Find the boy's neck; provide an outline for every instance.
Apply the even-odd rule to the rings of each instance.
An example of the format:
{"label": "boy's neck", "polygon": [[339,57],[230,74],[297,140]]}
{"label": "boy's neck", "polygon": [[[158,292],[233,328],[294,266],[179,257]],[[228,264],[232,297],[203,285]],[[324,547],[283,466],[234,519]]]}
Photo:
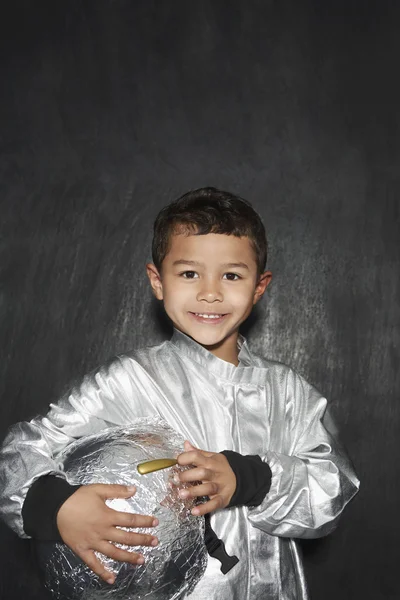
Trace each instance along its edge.
{"label": "boy's neck", "polygon": [[238,355],[239,355],[238,340],[238,332],[236,332],[236,335],[231,335],[229,338],[218,344],[210,346],[203,345],[203,347],[215,356],[221,359],[234,365],[234,366],[238,366],[239,362]]}

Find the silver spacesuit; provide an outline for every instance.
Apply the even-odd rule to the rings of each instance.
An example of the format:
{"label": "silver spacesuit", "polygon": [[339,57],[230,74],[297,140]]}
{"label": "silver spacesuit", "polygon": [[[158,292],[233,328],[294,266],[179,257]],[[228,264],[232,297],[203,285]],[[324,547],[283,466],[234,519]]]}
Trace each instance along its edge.
{"label": "silver spacesuit", "polygon": [[225,575],[221,574],[219,561],[209,557],[206,573],[191,595],[190,600],[302,600],[308,598],[301,560],[295,539],[324,536],[332,530],[345,506],[357,492],[358,480],[348,459],[337,441],[336,432],[328,413],[326,400],[300,376],[287,366],[260,358],[250,351],[244,339],[240,340],[239,367],[216,357],[183,333],[175,330],[171,341],[117,358],[94,374],[86,376],[81,385],[51,407],[47,416],[13,426],[7,436],[0,455],[0,511],[5,521],[22,537],[27,537],[23,529],[21,510],[28,489],[38,477],[50,473],[64,477],[57,461],[57,453],[72,441],[110,426],[130,424],[137,417],[160,416],[197,447],[215,452],[233,450],[242,454],[257,454],[271,466],[273,483],[263,502],[255,508],[240,507],[221,510],[212,515],[211,524],[218,537],[224,541],[228,553],[239,557],[239,563]]}

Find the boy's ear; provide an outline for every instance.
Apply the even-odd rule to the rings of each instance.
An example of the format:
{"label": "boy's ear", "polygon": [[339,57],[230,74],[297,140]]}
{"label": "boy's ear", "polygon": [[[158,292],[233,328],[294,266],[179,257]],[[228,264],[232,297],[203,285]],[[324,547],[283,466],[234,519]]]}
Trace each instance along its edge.
{"label": "boy's ear", "polygon": [[159,272],[155,265],[151,263],[147,263],[146,268],[147,274],[155,297],[159,300],[163,300],[163,291],[161,277]]}
{"label": "boy's ear", "polygon": [[263,273],[262,273],[259,278],[255,289],[253,300],[253,304],[256,304],[262,297],[266,289],[270,283],[272,278],[272,275],[271,271],[267,271]]}

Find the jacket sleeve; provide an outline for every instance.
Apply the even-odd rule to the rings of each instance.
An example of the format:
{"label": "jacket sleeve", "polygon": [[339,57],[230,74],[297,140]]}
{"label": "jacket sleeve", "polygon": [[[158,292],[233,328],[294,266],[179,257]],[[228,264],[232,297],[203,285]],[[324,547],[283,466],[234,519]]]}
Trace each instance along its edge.
{"label": "jacket sleeve", "polygon": [[127,423],[126,398],[131,395],[131,383],[122,358],[115,360],[95,373],[86,376],[81,384],[73,388],[70,394],[61,399],[58,403],[50,405],[50,409],[46,417],[37,417],[28,422],[22,422],[11,427],[0,450],[0,513],[4,521],[21,537],[28,538],[24,530],[21,512],[28,490],[38,478],[49,474],[66,479],[61,466],[57,461],[57,455],[69,444],[79,438],[98,432],[107,427]]}
{"label": "jacket sleeve", "polygon": [[327,401],[310,385],[292,371],[287,383],[286,413],[283,452],[269,451],[261,458],[270,466],[272,473],[271,486],[263,501],[259,506],[249,510],[249,519],[252,525],[272,535],[294,538],[316,538],[326,535],[334,529],[344,508],[357,492],[359,487],[359,482],[350,461],[338,440],[337,431],[328,410]]}

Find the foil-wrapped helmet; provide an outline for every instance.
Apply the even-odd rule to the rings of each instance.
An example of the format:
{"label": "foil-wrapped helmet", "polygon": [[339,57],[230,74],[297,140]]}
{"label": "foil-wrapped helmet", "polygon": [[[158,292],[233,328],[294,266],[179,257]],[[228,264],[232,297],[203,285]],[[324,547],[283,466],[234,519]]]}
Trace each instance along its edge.
{"label": "foil-wrapped helmet", "polygon": [[183,449],[183,438],[159,418],[143,418],[124,428],[111,428],[79,440],[66,448],[57,458],[70,484],[85,485],[95,483],[133,485],[137,487],[136,495],[127,499],[112,499],[107,501],[108,505],[115,510],[156,516],[160,522],[156,529],[134,529],[137,531],[156,534],[159,540],[158,547],[134,547],[132,551],[140,551],[145,558],[144,566],[117,562],[99,553],[99,557],[108,569],[116,574],[115,583],[111,586],[98,578],[66,545],[61,543],[37,542],[36,546],[38,561],[44,576],[44,582],[56,600],[177,600],[190,593],[203,575],[207,562],[207,552],[204,542],[204,518],[191,516],[192,501],[179,498],[177,484],[173,476],[183,468],[178,465],[142,475],[136,469],[141,463],[162,458],[175,458]]}

